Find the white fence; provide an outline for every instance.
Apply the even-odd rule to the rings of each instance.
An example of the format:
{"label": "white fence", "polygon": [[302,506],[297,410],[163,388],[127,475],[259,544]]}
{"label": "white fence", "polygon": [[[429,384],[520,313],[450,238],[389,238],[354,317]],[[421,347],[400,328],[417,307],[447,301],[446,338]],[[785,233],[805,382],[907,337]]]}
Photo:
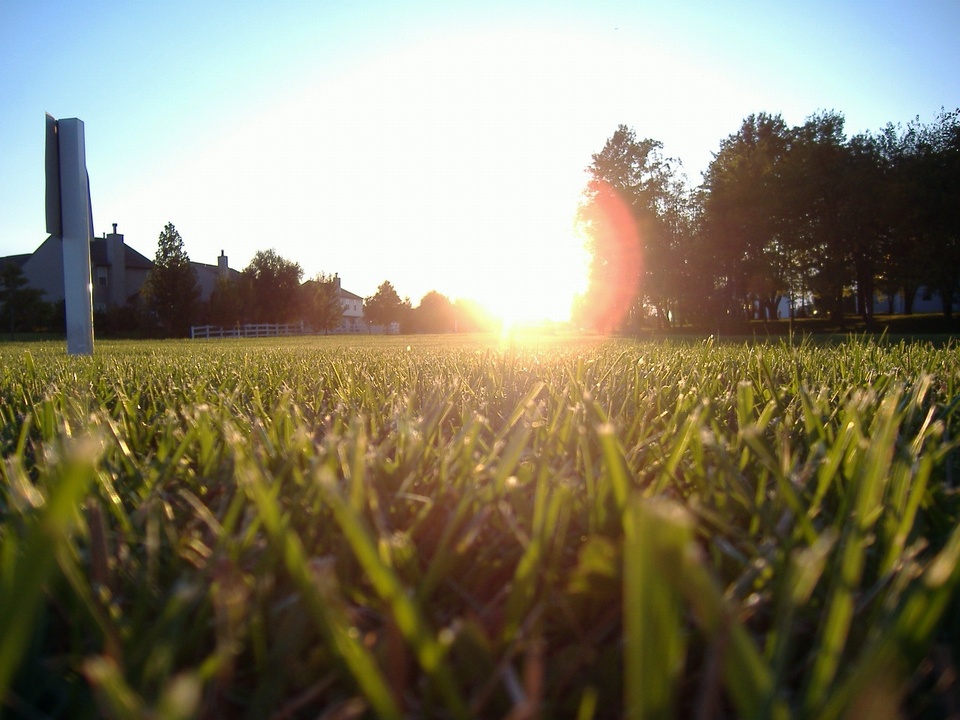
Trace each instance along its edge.
{"label": "white fence", "polygon": [[191,326],[191,339],[236,338],[250,338],[304,335],[306,331],[302,323],[296,324],[271,324],[248,324],[225,327],[209,325],[199,326]]}

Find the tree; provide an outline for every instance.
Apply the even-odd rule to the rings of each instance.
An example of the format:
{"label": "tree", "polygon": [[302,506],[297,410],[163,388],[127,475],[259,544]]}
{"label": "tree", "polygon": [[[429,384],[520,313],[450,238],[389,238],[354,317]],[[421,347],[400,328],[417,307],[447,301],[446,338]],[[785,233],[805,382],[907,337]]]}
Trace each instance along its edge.
{"label": "tree", "polygon": [[939,293],[944,317],[951,319],[954,298],[960,293],[960,209],[957,202],[960,197],[960,109],[949,112],[942,111],[933,123],[923,128],[917,161],[920,167],[921,180],[919,184],[920,196],[916,198],[920,213],[920,251],[924,282]]}
{"label": "tree", "polygon": [[43,291],[27,287],[28,281],[24,276],[22,268],[14,262],[6,261],[0,269],[0,316],[5,320],[11,335],[18,331],[28,331],[45,324],[52,314],[52,307],[42,299]]}
{"label": "tree", "polygon": [[[702,192],[702,238],[704,255],[713,260],[715,285],[723,314],[746,317],[758,307],[770,318],[784,292],[805,298],[811,296],[843,326],[846,301],[855,290],[859,310],[868,326],[872,323],[876,290],[887,292],[892,313],[894,295],[903,292],[905,313],[911,314],[914,294],[921,285],[938,290],[947,316],[960,289],[960,177],[960,110],[941,113],[932,125],[922,125],[918,119],[904,127],[889,125],[878,134],[864,133],[846,140],[843,115],[833,111],[814,114],[800,126],[788,129],[779,116],[750,115],[737,133],[724,140],[705,176]],[[691,268],[689,251],[686,256],[688,278]]]}
{"label": "tree", "polygon": [[780,188],[780,197],[787,205],[785,213],[793,229],[793,239],[808,269],[807,282],[816,299],[829,311],[831,319],[844,325],[844,298],[846,291],[853,283],[853,242],[856,232],[850,197],[853,186],[849,151],[844,133],[844,117],[837,112],[824,112],[812,116],[801,126],[791,130],[791,145],[780,177],[785,179]]}
{"label": "tree", "polygon": [[879,272],[879,286],[888,295],[888,312],[894,312],[894,298],[901,293],[904,300],[903,314],[911,315],[913,311],[913,300],[919,287],[923,282],[924,273],[916,258],[922,222],[921,202],[921,177],[918,159],[922,129],[918,120],[907,124],[906,128],[890,123],[877,135],[876,140],[885,176],[882,201],[883,215],[887,238],[883,251]]}
{"label": "tree", "polygon": [[423,296],[418,307],[413,310],[413,327],[417,332],[432,333],[443,333],[456,331],[456,314],[455,307],[447,297],[436,291],[431,291]]}
{"label": "tree", "polygon": [[282,258],[273,248],[265,251],[258,251],[242,273],[249,284],[249,307],[245,308],[247,315],[257,322],[284,323],[293,321],[299,316],[300,283],[303,273],[301,266],[296,262]]}
{"label": "tree", "polygon": [[227,327],[237,325],[243,320],[244,302],[244,289],[242,278],[223,275],[217,278],[208,301],[208,317],[211,324]]}
{"label": "tree", "polygon": [[407,318],[410,311],[410,300],[401,300],[395,289],[389,281],[384,281],[373,296],[365,299],[364,304],[364,317],[370,325],[378,325],[388,328],[394,323],[403,323]]}
{"label": "tree", "polygon": [[649,139],[639,140],[633,129],[620,125],[599,153],[594,154],[588,170],[591,177],[577,218],[592,250],[590,284],[581,306],[586,312],[585,323],[603,331],[615,329],[643,314],[645,301],[654,307],[660,326],[670,325],[685,289],[684,246],[688,237],[690,214],[686,189],[672,160],[662,157],[662,143]]}
{"label": "tree", "polygon": [[748,318],[755,301],[760,305],[764,315],[775,315],[779,297],[790,289],[791,267],[796,258],[791,252],[791,236],[783,224],[781,168],[789,146],[789,132],[781,116],[762,113],[751,115],[744,119],[738,132],[724,139],[704,177],[703,228],[709,242],[717,288],[717,314],[739,318]]}
{"label": "tree", "polygon": [[171,336],[183,336],[187,334],[198,310],[200,291],[196,276],[184,247],[183,239],[173,224],[168,222],[160,235],[153,266],[149,272],[142,291],[147,306],[156,319],[164,335]]}
{"label": "tree", "polygon": [[641,269],[641,250],[635,222],[629,206],[612,187],[599,181],[590,181],[586,195],[586,199],[578,211],[578,220],[591,256],[587,289],[578,303],[577,319],[580,325],[605,333],[617,330],[626,322],[638,299]]}
{"label": "tree", "polygon": [[309,323],[314,331],[328,333],[340,325],[343,314],[343,305],[340,300],[339,285],[339,279],[327,274],[320,273],[313,278],[303,283],[301,287],[302,303],[302,312],[304,320]]}
{"label": "tree", "polygon": [[852,279],[856,289],[858,309],[867,327],[872,327],[875,310],[875,297],[880,286],[884,260],[888,255],[891,240],[889,207],[890,201],[888,174],[878,137],[871,133],[860,133],[847,142],[841,171],[834,180],[837,191],[844,199],[843,220],[851,257]]}

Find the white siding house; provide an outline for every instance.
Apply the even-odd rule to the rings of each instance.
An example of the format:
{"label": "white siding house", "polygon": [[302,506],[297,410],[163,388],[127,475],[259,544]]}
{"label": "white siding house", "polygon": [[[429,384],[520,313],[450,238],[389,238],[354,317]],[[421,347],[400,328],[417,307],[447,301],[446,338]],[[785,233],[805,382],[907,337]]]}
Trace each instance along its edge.
{"label": "white siding house", "polygon": [[335,287],[338,293],[342,309],[341,322],[334,332],[343,333],[362,333],[368,330],[363,319],[363,307],[364,301],[362,297],[342,288],[338,273],[334,278]]}

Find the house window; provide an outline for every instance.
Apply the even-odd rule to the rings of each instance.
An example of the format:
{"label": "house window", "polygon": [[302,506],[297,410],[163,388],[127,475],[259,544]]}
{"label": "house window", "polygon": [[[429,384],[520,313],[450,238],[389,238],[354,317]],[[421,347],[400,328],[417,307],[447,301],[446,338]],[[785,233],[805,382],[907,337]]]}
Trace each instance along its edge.
{"label": "house window", "polygon": [[107,287],[107,268],[103,267],[97,267],[97,282],[100,287]]}

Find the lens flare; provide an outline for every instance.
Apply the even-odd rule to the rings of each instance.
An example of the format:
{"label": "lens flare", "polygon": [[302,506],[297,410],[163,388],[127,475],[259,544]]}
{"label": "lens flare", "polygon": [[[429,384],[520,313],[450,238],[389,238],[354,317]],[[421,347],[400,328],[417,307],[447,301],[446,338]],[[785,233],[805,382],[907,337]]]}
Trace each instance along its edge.
{"label": "lens flare", "polygon": [[642,255],[637,225],[630,207],[608,183],[596,182],[591,185],[592,196],[581,212],[581,221],[592,255],[588,288],[581,303],[580,320],[583,325],[601,332],[610,332],[620,327],[637,300],[642,266]]}

